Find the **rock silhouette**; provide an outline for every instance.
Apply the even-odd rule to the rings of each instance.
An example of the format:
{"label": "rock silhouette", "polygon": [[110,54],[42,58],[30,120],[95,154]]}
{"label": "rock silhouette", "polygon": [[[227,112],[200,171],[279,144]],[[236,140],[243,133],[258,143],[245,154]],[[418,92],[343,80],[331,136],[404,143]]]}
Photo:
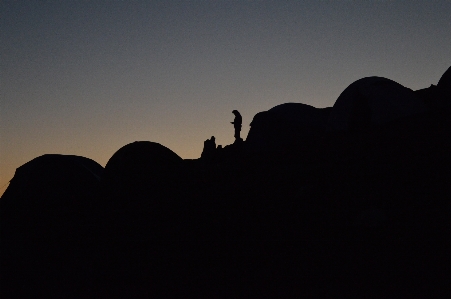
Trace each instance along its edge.
{"label": "rock silhouette", "polygon": [[124,146],[115,153],[106,164],[105,171],[102,181],[106,184],[110,184],[113,186],[121,186],[125,188],[131,184],[140,184],[144,180],[154,180],[149,182],[162,180],[171,175],[173,166],[181,163],[182,159],[176,154],[169,149],[157,143],[145,141],[137,141]]}
{"label": "rock silhouette", "polygon": [[163,223],[176,221],[173,217],[177,208],[177,202],[175,195],[179,193],[181,187],[182,159],[171,150],[157,143],[145,141],[129,143],[117,151],[106,164],[101,186],[103,200],[107,205],[103,215],[103,223],[112,227],[134,227],[129,230],[140,227],[145,231],[152,229],[156,231],[165,231]]}
{"label": "rock silhouette", "polygon": [[416,95],[413,91],[389,79],[378,77],[368,77],[356,81],[346,88],[341,94],[335,103],[331,112],[329,120],[329,125],[331,130],[352,130],[360,126],[365,126],[380,125],[400,118],[425,112],[425,104]]}
{"label": "rock silhouette", "polygon": [[1,219],[3,232],[10,234],[21,235],[31,233],[34,237],[41,238],[48,235],[54,235],[87,223],[90,215],[90,207],[95,206],[98,195],[99,184],[104,168],[94,161],[85,157],[65,155],[44,155],[34,159],[19,167],[1,199],[0,206]]}
{"label": "rock silhouette", "polygon": [[290,144],[302,139],[306,136],[313,136],[323,133],[327,128],[327,121],[331,108],[326,108],[320,109],[305,104],[297,103],[286,103],[274,107],[267,111],[261,112],[255,115],[250,125],[251,128],[247,137],[246,142],[249,147],[255,150],[266,150],[278,147],[283,147],[290,146]]}
{"label": "rock silhouette", "polygon": [[446,71],[442,76],[439,81],[437,85],[437,87],[441,88],[441,89],[449,91],[448,92],[448,96],[451,89],[451,67],[446,70]]}
{"label": "rock silhouette", "polygon": [[201,156],[202,159],[212,160],[216,153],[216,145],[215,138],[213,135],[211,138],[206,140],[204,143],[204,146]]}
{"label": "rock silhouette", "polygon": [[[451,226],[451,156],[451,103],[446,92],[449,81],[449,68],[437,85],[415,92],[391,80],[378,77],[367,77],[353,83],[341,93],[333,107],[320,109],[300,103],[286,103],[255,115],[245,142],[239,136],[233,144],[216,148],[216,138],[206,139],[201,159],[184,160],[163,145],[147,141],[134,142],[124,146],[111,157],[104,169],[93,161],[82,157],[51,155],[39,157],[20,167],[1,200],[2,298],[27,297],[43,294],[72,294],[76,297],[105,297],[122,296],[145,297],[163,290],[165,295],[198,294],[199,290],[213,297],[226,294],[230,297],[241,297],[244,292],[280,295],[280,289],[288,290],[293,296],[331,297],[342,291],[351,289],[358,295],[410,297],[433,290],[438,294],[449,285],[449,275],[444,274],[451,265],[447,244],[447,235]],[[36,234],[26,234],[40,222],[48,222],[51,233],[36,243]],[[20,223],[21,230],[13,228]]]}
{"label": "rock silhouette", "polygon": [[451,99],[451,68],[448,69],[442,76],[439,81],[437,85],[430,84],[430,87],[414,91],[418,97],[423,100],[430,110],[438,110],[443,108],[441,107],[445,107],[449,106]]}

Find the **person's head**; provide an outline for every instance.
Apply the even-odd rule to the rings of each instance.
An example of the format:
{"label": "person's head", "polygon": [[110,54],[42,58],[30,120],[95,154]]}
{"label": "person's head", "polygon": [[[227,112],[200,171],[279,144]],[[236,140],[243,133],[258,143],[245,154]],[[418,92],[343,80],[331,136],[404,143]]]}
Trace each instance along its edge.
{"label": "person's head", "polygon": [[232,113],[236,115],[240,114],[239,113],[237,110],[233,110]]}

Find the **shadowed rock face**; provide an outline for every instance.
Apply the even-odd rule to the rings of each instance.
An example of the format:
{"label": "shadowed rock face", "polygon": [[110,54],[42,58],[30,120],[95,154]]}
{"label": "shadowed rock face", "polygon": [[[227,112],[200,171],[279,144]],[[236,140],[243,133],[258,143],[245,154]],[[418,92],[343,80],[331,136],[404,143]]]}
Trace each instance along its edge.
{"label": "shadowed rock face", "polygon": [[451,66],[442,76],[438,83],[437,87],[437,91],[436,93],[438,98],[441,103],[441,106],[450,106],[451,104]]}
{"label": "shadowed rock face", "polygon": [[451,67],[447,69],[447,70],[442,76],[439,81],[437,85],[440,89],[441,88],[448,90],[451,90]]}
{"label": "shadowed rock face", "polygon": [[130,184],[139,184],[144,181],[151,184],[153,180],[158,180],[170,174],[173,167],[178,165],[182,162],[182,158],[169,149],[157,143],[145,141],[137,141],[124,146],[113,155],[105,166],[105,173],[102,181],[107,184],[113,184],[117,186],[124,186]]}
{"label": "shadowed rock face", "polygon": [[430,110],[439,110],[447,106],[451,105],[451,66],[442,76],[437,85],[430,84],[430,87],[414,91],[418,97],[421,98]]}
{"label": "shadowed rock face", "polygon": [[0,209],[2,225],[3,228],[12,229],[23,227],[35,231],[38,235],[45,232],[51,234],[55,231],[82,224],[87,218],[96,196],[103,170],[102,166],[90,159],[78,156],[62,155],[43,155],[32,160],[18,168],[8,188],[2,196]]}
{"label": "shadowed rock face", "polygon": [[214,158],[216,149],[215,137],[213,136],[209,139],[207,139],[204,143],[204,147],[201,156],[202,159],[211,160]]}
{"label": "shadowed rock face", "polygon": [[183,173],[182,169],[183,159],[169,149],[157,143],[145,141],[137,141],[124,146],[113,155],[105,166],[105,172],[101,182],[103,198],[106,205],[104,222],[113,226],[128,227],[140,226],[146,229],[156,231],[156,233],[165,232],[165,224],[176,221],[172,216],[178,208],[175,199],[180,191],[181,178]]}
{"label": "shadowed rock face", "polygon": [[[394,109],[393,119],[406,115],[399,103],[414,111],[408,102],[409,96],[397,98],[393,95],[411,94],[407,90],[384,78],[367,78],[352,87],[345,123],[349,127],[374,126],[362,135],[349,132],[323,132],[325,120],[332,108],[318,109],[302,104],[284,104],[256,115],[247,141],[235,143],[215,151],[224,157],[205,164],[205,159],[184,161],[168,148],[153,142],[134,142],[118,150],[109,161],[103,175],[100,165],[86,158],[51,155],[38,158],[19,168],[1,203],[0,298],[26,298],[74,294],[74,298],[99,297],[148,297],[160,288],[165,294],[178,288],[185,297],[189,288],[196,296],[200,290],[209,293],[208,287],[215,288],[210,298],[235,288],[228,297],[242,297],[243,291],[249,294],[272,286],[276,298],[282,288],[297,297],[335,297],[338,290],[361,290],[362,295],[406,297],[414,297],[422,290],[429,295],[433,289],[438,295],[448,288],[450,278],[444,274],[451,264],[447,243],[451,222],[450,156],[451,142],[451,105],[380,125],[379,112]],[[91,217],[100,220],[80,232],[66,229],[64,237],[38,240],[25,237],[21,240],[5,238],[5,230],[15,217],[24,224],[22,232],[33,229],[41,222],[47,221],[51,229],[82,223],[72,221],[89,209],[100,175],[101,181],[99,195],[94,197],[99,203]],[[247,143],[260,144],[277,145],[281,151],[254,154],[246,151]],[[381,95],[396,102],[380,106]],[[386,290],[375,294],[375,281],[377,289]],[[86,179],[81,186],[77,178]]]}
{"label": "shadowed rock face", "polygon": [[256,114],[250,125],[251,127],[246,140],[247,146],[256,149],[278,147],[286,145],[303,137],[315,135],[325,131],[326,127],[326,123],[330,109],[328,108],[321,109],[300,103],[286,103],[274,107],[267,111],[261,112]]}
{"label": "shadowed rock face", "polygon": [[384,124],[404,117],[425,112],[426,108],[422,100],[418,98],[413,91],[389,79],[378,77],[368,77],[356,81],[350,85],[340,94],[331,111],[329,121],[329,129],[333,131],[359,129],[359,126],[371,126]]}

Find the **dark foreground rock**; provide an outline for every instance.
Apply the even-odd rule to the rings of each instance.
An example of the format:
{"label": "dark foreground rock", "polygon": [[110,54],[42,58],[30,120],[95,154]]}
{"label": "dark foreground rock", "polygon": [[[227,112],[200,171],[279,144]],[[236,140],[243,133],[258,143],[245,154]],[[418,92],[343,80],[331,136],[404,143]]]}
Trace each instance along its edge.
{"label": "dark foreground rock", "polygon": [[[170,172],[165,172],[154,181],[155,172],[146,172],[145,180],[126,182],[126,178],[98,184],[100,190],[91,207],[97,211],[90,220],[56,235],[41,234],[5,235],[6,225],[2,221],[1,264],[2,298],[51,297],[110,297],[193,296],[236,297],[363,296],[371,298],[390,297],[443,296],[449,287],[450,269],[448,238],[450,230],[450,141],[448,112],[441,111],[367,132],[331,136],[319,139],[306,139],[283,152],[265,152],[248,157],[244,148],[240,157],[232,155],[215,162],[197,160],[175,161]],[[53,225],[59,228],[65,221],[61,219]]]}
{"label": "dark foreground rock", "polygon": [[[364,297],[369,298],[444,297],[450,289],[451,269],[448,240],[451,227],[451,105],[441,83],[440,101],[427,104],[427,111],[405,115],[377,125],[357,123],[358,130],[317,130],[315,134],[284,134],[291,140],[279,143],[274,132],[265,141],[270,147],[259,147],[257,142],[238,141],[223,148],[211,148],[209,154],[199,160],[183,160],[164,146],[150,142],[137,142],[124,146],[110,160],[104,169],[87,158],[46,157],[31,161],[20,168],[1,200],[1,298],[62,297],[130,297],[135,298],[188,296],[233,297]],[[300,107],[302,111],[316,113],[313,108]],[[284,123],[285,131],[294,123]],[[33,173],[45,174],[30,179]],[[274,116],[269,115],[261,125]]]}

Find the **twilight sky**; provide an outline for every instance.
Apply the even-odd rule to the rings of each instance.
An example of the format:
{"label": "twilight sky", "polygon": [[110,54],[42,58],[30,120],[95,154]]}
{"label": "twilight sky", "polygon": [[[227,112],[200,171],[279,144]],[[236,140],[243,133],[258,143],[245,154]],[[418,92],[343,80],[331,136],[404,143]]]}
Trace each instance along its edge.
{"label": "twilight sky", "polygon": [[386,77],[415,90],[437,83],[440,77],[451,64],[451,1],[321,1],[257,1],[234,0],[162,1],[4,1],[0,5],[0,195],[4,192],[17,167],[40,155],[48,153],[81,155],[92,159],[104,166],[110,157],[123,145],[139,140],[159,142],[184,158],[200,158],[204,140],[214,135],[218,144],[226,145],[233,142],[232,110],[238,109],[243,117],[243,137],[247,135],[249,124],[256,113],[285,102],[300,102],[319,107],[332,106],[342,91],[355,80],[368,76]]}

